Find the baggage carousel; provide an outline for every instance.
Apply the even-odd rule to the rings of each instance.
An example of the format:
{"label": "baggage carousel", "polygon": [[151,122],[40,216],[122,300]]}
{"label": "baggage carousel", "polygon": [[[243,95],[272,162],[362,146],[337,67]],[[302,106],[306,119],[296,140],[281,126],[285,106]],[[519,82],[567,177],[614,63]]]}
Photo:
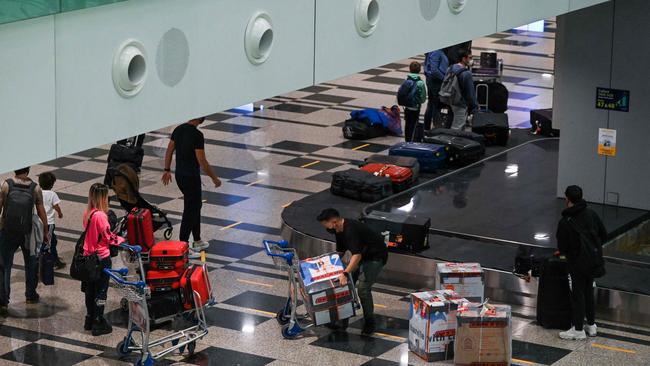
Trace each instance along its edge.
{"label": "baggage carousel", "polygon": [[[535,307],[537,288],[536,279],[527,282],[512,274],[516,254],[522,248],[551,252],[556,248],[555,235],[556,226],[564,207],[564,200],[556,197],[557,171],[559,140],[555,138],[539,138],[521,130],[514,130],[508,147],[488,147],[486,158],[474,164],[459,169],[423,176],[417,186],[373,204],[364,203],[332,195],[328,189],[294,202],[284,210],[282,234],[303,258],[334,250],[334,238],[323,229],[315,218],[322,209],[334,206],[344,217],[358,218],[371,211],[396,212],[431,218],[430,248],[418,254],[391,252],[380,282],[416,289],[432,288],[436,261],[479,262],[485,269],[486,296],[493,300]],[[650,257],[607,251],[607,276],[597,280],[599,317],[625,323],[650,323],[650,263]],[[601,217],[610,237],[615,238],[649,219],[650,213],[646,211],[598,204],[589,204]]]}

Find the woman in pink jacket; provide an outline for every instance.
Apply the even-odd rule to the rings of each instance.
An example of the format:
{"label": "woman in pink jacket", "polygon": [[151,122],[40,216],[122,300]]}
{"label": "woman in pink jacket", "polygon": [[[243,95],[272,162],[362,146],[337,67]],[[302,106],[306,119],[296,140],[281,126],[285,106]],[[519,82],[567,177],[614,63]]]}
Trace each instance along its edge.
{"label": "woman in pink jacket", "polygon": [[[95,183],[90,188],[88,200],[88,206],[83,219],[86,232],[84,244],[84,256],[97,253],[104,268],[111,268],[111,258],[109,245],[118,245],[124,242],[124,238],[118,236],[111,231],[107,215],[108,207],[108,187],[100,183]],[[112,326],[104,317],[104,311],[109,283],[109,277],[103,272],[99,280],[92,282],[82,282],[82,290],[85,294],[85,303],[87,311],[84,326],[84,330],[92,330],[92,336],[112,333]]]}

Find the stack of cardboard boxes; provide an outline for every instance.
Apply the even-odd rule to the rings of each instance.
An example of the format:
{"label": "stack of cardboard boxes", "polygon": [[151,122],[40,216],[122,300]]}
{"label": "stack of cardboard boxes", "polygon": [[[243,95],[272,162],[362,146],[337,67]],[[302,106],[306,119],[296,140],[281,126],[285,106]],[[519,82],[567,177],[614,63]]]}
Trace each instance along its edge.
{"label": "stack of cardboard boxes", "polygon": [[457,323],[455,343],[455,353],[454,364],[460,366],[483,365],[506,366],[510,365],[512,356],[511,311],[510,306],[504,305],[476,304],[465,304],[457,310]]}
{"label": "stack of cardboard boxes", "polygon": [[483,269],[479,263],[461,263],[439,262],[436,266],[436,270],[435,289],[443,290],[447,289],[455,292],[462,297],[472,302],[482,302],[484,297],[484,282]]}

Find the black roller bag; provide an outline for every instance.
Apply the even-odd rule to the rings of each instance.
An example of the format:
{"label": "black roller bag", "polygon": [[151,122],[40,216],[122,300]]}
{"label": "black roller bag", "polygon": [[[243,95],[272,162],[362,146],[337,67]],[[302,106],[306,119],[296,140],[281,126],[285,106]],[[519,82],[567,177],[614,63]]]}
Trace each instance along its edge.
{"label": "black roller bag", "polygon": [[434,128],[450,128],[452,124],[454,116],[452,109],[446,104],[440,103],[439,110],[438,108],[438,113],[434,114],[435,120],[434,118],[433,125]]}
{"label": "black roller bag", "polygon": [[430,218],[424,217],[413,216],[397,213],[390,213],[378,211],[372,211],[360,220],[376,232],[381,233],[389,232],[389,247],[395,248],[399,251],[407,251],[417,253],[429,248],[428,235],[431,222]]}
{"label": "black roller bag", "polygon": [[535,134],[547,137],[560,137],[560,129],[554,129],[552,125],[552,119],[553,113],[551,108],[547,109],[531,110],[530,114],[531,132]]}
{"label": "black roller bag", "polygon": [[[475,81],[475,86],[480,85],[486,85],[488,88],[476,88],[476,96],[477,100],[486,102],[488,110],[494,113],[504,113],[507,111],[508,107],[509,92],[505,85],[496,81],[482,81]],[[485,94],[487,90],[487,97]]]}
{"label": "black roller bag", "polygon": [[104,184],[110,187],[112,186],[113,178],[118,166],[122,164],[129,164],[135,171],[139,173],[143,162],[144,150],[141,146],[135,145],[129,146],[121,144],[113,144],[110,149],[107,160],[108,164],[105,177]]}
{"label": "black roller bag", "polygon": [[485,137],[486,145],[498,145],[503,146],[507,145],[510,133],[508,118],[507,114],[502,113],[479,112],[474,114],[472,122],[472,132],[483,135]]}
{"label": "black roller bag", "polygon": [[485,148],[482,144],[472,140],[460,137],[445,135],[435,135],[427,138],[426,142],[436,144],[447,146],[448,150],[447,158],[450,165],[463,166],[479,161],[485,154]]}
{"label": "black roller bag", "polygon": [[151,319],[160,319],[171,316],[183,311],[181,299],[179,290],[175,290],[160,292],[152,292],[150,297],[147,301],[148,312]]}
{"label": "black roller bag", "polygon": [[393,191],[391,178],[376,176],[370,173],[360,170],[350,169],[345,171],[335,172],[332,177],[332,181],[330,189],[332,194],[366,202],[374,202],[392,195]]}
{"label": "black roller bag", "polygon": [[459,130],[444,128],[437,128],[427,131],[425,131],[424,142],[431,143],[427,140],[431,137],[439,135],[445,135],[459,137],[475,141],[484,145],[485,143],[485,138],[483,135],[468,131]]}
{"label": "black roller bag", "polygon": [[374,154],[364,160],[366,164],[367,163],[372,163],[389,164],[408,168],[412,170],[413,176],[412,181],[414,182],[418,180],[420,169],[419,163],[416,158],[409,157],[395,156]]}
{"label": "black roller bag", "polygon": [[342,126],[343,135],[346,139],[357,140],[362,140],[373,139],[371,138],[386,136],[387,132],[383,125],[377,124],[372,125],[369,121],[363,120],[350,119],[345,121],[343,128]]}
{"label": "black roller bag", "polygon": [[571,328],[572,319],[571,296],[569,284],[568,269],[566,260],[551,256],[543,261],[538,284],[537,305],[537,314],[536,318],[537,324],[549,329],[560,329],[565,330]]}

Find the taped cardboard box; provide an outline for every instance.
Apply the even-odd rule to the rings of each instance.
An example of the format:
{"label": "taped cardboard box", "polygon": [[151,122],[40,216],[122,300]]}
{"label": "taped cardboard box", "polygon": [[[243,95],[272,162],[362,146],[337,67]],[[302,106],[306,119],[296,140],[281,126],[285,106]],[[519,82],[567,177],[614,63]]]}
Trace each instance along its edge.
{"label": "taped cardboard box", "polygon": [[345,319],[350,318],[356,315],[355,303],[355,290],[353,282],[349,280],[347,286],[341,286],[337,279],[339,275],[343,273],[344,267],[337,253],[330,253],[316,257],[307,259],[300,262],[300,271],[301,285],[300,289],[307,311],[316,325],[323,325],[332,322]]}
{"label": "taped cardboard box", "polygon": [[453,359],[454,351],[454,343],[456,327],[456,310],[467,301],[451,290],[437,290],[411,294],[411,304],[409,324],[409,350],[428,362]]}
{"label": "taped cardboard box", "polygon": [[478,303],[483,302],[484,292],[484,275],[482,267],[479,263],[460,263],[440,262],[436,264],[435,290],[451,290],[469,301]]}
{"label": "taped cardboard box", "polygon": [[512,352],[511,311],[510,306],[504,305],[478,304],[473,303],[461,306],[456,313],[457,326],[456,331],[454,364],[460,366],[488,365],[493,366],[507,366],[511,364]]}

